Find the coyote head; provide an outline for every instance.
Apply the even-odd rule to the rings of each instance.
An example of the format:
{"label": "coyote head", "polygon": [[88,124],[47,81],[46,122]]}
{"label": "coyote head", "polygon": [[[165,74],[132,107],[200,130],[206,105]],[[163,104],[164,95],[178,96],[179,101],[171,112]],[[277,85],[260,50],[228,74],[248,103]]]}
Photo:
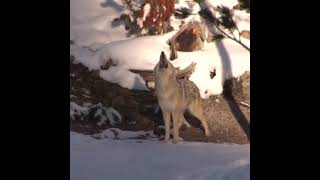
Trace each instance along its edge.
{"label": "coyote head", "polygon": [[158,64],[155,66],[154,71],[156,78],[159,77],[163,79],[172,78],[176,78],[176,71],[174,67],[169,61],[166,56],[164,52],[162,51],[160,55],[160,58]]}

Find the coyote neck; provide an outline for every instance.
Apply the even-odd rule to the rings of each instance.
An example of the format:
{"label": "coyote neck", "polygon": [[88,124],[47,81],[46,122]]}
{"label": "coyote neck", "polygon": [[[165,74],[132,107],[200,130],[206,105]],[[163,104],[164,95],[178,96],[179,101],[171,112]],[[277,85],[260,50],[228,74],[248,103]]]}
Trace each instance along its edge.
{"label": "coyote neck", "polygon": [[162,98],[171,97],[172,95],[177,93],[179,88],[177,80],[175,78],[173,79],[167,79],[165,80],[161,79],[157,79],[156,86],[156,92],[158,97]]}

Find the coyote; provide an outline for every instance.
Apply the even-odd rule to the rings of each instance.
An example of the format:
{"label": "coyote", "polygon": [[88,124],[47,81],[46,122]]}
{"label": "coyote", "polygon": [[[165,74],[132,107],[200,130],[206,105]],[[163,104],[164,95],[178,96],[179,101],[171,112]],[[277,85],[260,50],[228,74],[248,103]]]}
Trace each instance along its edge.
{"label": "coyote", "polygon": [[162,50],[158,64],[154,67],[155,79],[155,93],[157,97],[163,116],[165,128],[165,142],[168,142],[170,137],[170,121],[172,115],[173,127],[173,143],[177,143],[179,136],[179,129],[185,121],[183,114],[187,110],[192,114],[198,119],[200,120],[205,131],[206,137],[210,136],[210,132],[207,124],[207,120],[204,114],[201,100],[198,88],[193,82],[186,79],[177,80],[176,75],[176,71],[174,67],[168,60],[164,52]]}

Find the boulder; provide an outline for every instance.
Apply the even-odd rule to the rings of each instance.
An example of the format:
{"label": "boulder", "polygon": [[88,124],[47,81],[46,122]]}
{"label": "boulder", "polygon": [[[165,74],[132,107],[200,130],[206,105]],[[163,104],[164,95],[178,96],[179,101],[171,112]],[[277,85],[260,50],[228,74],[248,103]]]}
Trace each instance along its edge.
{"label": "boulder", "polygon": [[171,38],[169,39],[168,44],[174,43],[174,45],[177,51],[190,52],[199,50],[203,48],[205,39],[205,35],[204,26],[201,22],[197,21],[192,21],[182,26],[180,30]]}
{"label": "boulder", "polygon": [[228,95],[233,95],[231,96],[237,97],[245,101],[250,101],[250,73],[251,72],[247,71],[237,79],[236,78],[232,78],[225,81],[224,86],[224,93]]}

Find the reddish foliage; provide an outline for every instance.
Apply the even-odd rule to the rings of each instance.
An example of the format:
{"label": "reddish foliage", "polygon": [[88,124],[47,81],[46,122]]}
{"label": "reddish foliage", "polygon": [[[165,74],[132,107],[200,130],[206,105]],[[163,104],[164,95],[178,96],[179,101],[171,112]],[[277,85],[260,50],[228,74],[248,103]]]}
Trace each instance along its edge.
{"label": "reddish foliage", "polygon": [[[160,25],[160,22],[167,21],[168,21],[175,11],[174,4],[174,0],[145,0],[146,4],[149,3],[151,8],[150,9],[149,13],[143,23],[143,27],[145,28],[156,27]],[[141,10],[141,18],[143,15],[143,8]]]}

